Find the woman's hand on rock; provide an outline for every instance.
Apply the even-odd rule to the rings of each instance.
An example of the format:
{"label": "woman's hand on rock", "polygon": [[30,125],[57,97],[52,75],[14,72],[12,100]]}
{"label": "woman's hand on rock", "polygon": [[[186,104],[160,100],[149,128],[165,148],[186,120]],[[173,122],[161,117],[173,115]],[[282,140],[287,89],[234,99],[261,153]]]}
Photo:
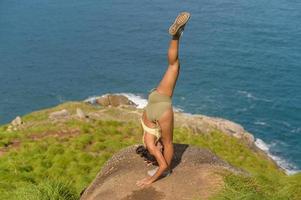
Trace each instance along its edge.
{"label": "woman's hand on rock", "polygon": [[141,180],[136,182],[136,185],[139,187],[144,187],[149,185],[153,182],[151,178],[153,178],[149,176]]}

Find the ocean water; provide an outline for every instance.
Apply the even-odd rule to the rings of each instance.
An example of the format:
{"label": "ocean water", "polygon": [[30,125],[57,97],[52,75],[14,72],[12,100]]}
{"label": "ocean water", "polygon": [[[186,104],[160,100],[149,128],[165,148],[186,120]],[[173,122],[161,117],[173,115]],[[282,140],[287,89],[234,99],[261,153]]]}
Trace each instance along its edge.
{"label": "ocean water", "polygon": [[137,0],[127,1],[118,0],[114,1],[38,0],[19,1],[15,0],[1,0],[0,5],[0,124],[7,123],[17,115],[22,115],[38,109],[46,108],[70,100],[83,100],[89,97],[109,93],[125,93],[140,102],[145,102],[148,90],[156,86],[160,80],[167,66],[166,54],[169,40],[167,30],[177,13],[183,10],[191,12],[192,17],[184,32],[180,48],[181,72],[173,98],[174,105],[185,112],[194,114],[198,113],[225,118],[241,124],[257,138],[256,144],[269,153],[289,173],[293,173],[301,169],[301,25],[301,3],[295,0],[263,1],[205,0],[181,1],[141,1]]}

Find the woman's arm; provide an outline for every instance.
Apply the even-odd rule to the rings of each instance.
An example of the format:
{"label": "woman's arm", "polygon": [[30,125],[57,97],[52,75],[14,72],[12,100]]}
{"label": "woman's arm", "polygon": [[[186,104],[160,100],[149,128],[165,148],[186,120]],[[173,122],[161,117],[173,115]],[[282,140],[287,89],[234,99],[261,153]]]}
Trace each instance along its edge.
{"label": "woman's arm", "polygon": [[150,178],[150,176],[141,180],[136,183],[137,185],[143,187],[150,184],[158,179],[167,168],[168,166],[166,161],[162,153],[155,145],[150,145],[148,149],[151,154],[155,157],[158,163],[159,167],[159,168],[156,173],[152,176]]}
{"label": "woman's arm", "polygon": [[167,163],[161,151],[156,147],[155,147],[153,151],[154,152],[150,152],[156,159],[159,165],[159,169],[157,171],[150,179],[151,183],[157,180],[168,167]]}

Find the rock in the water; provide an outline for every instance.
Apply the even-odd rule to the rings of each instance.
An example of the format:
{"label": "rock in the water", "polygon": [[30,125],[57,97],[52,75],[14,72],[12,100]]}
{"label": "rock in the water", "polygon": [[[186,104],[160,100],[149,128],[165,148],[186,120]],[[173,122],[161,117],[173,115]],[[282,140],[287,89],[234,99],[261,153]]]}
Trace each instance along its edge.
{"label": "rock in the water", "polygon": [[65,109],[62,110],[50,113],[49,118],[53,120],[56,119],[60,119],[65,118],[69,116],[69,112]]}
{"label": "rock in the water", "polygon": [[78,118],[83,119],[87,118],[88,116],[79,108],[76,109],[76,114]]}
{"label": "rock in the water", "polygon": [[99,199],[106,200],[132,200],[136,199],[151,200],[155,199],[158,200],[192,199],[198,197],[204,199],[208,199],[222,188],[223,184],[223,180],[222,173],[215,173],[227,170],[236,173],[245,173],[242,170],[235,168],[219,158],[208,150],[191,146],[184,144],[174,144],[175,153],[173,160],[173,171],[171,175],[155,182],[149,187],[142,189],[136,186],[136,181],[146,177],[148,172],[151,168],[147,167],[142,158],[134,152],[138,145],[131,146],[122,150],[116,154],[103,166],[102,170],[82,195],[81,200],[95,200]]}
{"label": "rock in the water", "polygon": [[123,105],[133,106],[136,107],[137,105],[126,97],[122,95],[106,94],[108,95],[105,95],[96,99],[96,103],[101,105],[104,106],[111,106],[115,107]]}

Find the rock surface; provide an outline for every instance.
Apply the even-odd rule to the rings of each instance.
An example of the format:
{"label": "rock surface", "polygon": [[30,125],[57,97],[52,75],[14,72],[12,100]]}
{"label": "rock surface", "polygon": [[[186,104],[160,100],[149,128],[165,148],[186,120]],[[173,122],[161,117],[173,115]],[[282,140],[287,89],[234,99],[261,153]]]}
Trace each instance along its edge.
{"label": "rock surface", "polygon": [[192,199],[198,197],[202,199],[207,199],[221,189],[223,185],[222,173],[226,170],[235,173],[246,173],[233,167],[219,158],[208,150],[183,144],[175,144],[175,152],[173,162],[173,172],[170,176],[163,178],[144,188],[140,188],[136,186],[135,182],[147,176],[147,170],[154,167],[147,167],[143,160],[135,151],[138,145],[131,146],[122,150],[113,156],[104,166],[95,179],[85,191],[81,197],[81,200],[94,200],[98,199],[105,200],[155,200],[173,200]]}
{"label": "rock surface", "polygon": [[249,145],[250,147],[254,148],[254,144],[255,140],[253,135],[248,132],[240,125],[234,122],[221,118],[205,116],[206,115],[192,115],[179,112],[175,114],[175,125],[180,127],[184,127],[190,129],[195,133],[208,133],[214,130],[215,129],[219,130],[227,134],[237,138],[243,141]]}
{"label": "rock surface", "polygon": [[87,118],[88,116],[83,112],[84,111],[79,108],[76,109],[76,114],[78,118],[83,119]]}
{"label": "rock surface", "polygon": [[65,109],[62,110],[53,112],[49,114],[49,119],[52,119],[53,120],[65,118],[69,116],[69,112]]}
{"label": "rock surface", "polygon": [[22,120],[20,116],[17,116],[11,123],[11,125],[16,126],[22,125],[23,121],[22,123]]}
{"label": "rock surface", "polygon": [[126,97],[122,95],[108,94],[106,95],[104,95],[96,99],[96,103],[101,105],[104,106],[111,106],[115,107],[125,105],[136,107],[137,105]]}
{"label": "rock surface", "polygon": [[19,127],[23,125],[24,123],[21,118],[22,117],[18,116],[13,120],[12,120],[10,124],[7,128],[6,131],[10,132],[15,131],[17,131]]}

